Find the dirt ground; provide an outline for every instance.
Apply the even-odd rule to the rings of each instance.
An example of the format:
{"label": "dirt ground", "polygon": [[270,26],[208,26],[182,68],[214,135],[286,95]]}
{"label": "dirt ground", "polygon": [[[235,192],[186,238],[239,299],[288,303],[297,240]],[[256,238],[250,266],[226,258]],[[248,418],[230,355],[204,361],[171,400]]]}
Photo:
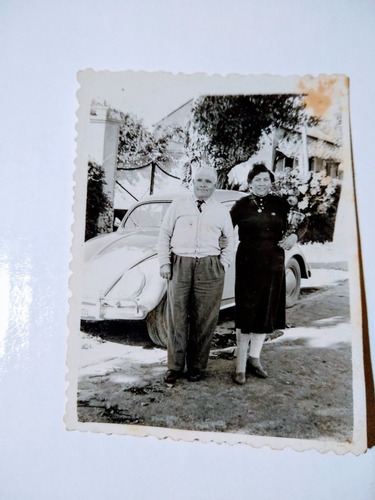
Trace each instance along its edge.
{"label": "dirt ground", "polygon": [[298,303],[287,311],[288,328],[277,338],[268,338],[262,350],[262,362],[269,374],[267,380],[248,375],[246,385],[236,386],[231,379],[234,369],[234,310],[222,311],[216,331],[207,370],[203,379],[195,384],[182,378],[173,386],[164,383],[163,376],[166,370],[166,351],[152,346],[143,324],[127,326],[122,322],[87,326],[81,334],[82,342],[78,397],[78,415],[80,421],[133,424],[181,429],[306,439],[333,440],[344,443],[352,438],[353,420],[352,381],[348,286],[346,268],[342,263],[313,264],[315,276],[322,276],[321,284],[303,287]]}

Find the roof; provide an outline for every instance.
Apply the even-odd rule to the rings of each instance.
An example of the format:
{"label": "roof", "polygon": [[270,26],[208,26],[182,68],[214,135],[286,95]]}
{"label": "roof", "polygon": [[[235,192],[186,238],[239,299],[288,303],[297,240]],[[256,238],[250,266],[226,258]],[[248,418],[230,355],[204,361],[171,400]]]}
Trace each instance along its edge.
{"label": "roof", "polygon": [[[311,137],[313,136],[308,135],[307,140],[307,144],[308,156],[327,160],[331,159],[340,162],[340,150],[339,146],[325,140]],[[289,157],[297,156],[301,154],[304,147],[303,142],[295,139],[293,136],[287,136],[282,139],[279,142],[276,149],[286,156]]]}

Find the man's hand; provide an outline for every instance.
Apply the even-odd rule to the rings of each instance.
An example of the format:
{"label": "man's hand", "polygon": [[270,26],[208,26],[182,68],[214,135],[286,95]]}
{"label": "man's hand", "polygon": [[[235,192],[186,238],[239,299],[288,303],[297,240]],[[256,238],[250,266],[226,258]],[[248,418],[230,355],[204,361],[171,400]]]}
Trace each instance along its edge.
{"label": "man's hand", "polygon": [[295,234],[291,234],[279,242],[279,246],[285,250],[289,250],[297,243],[298,239],[297,235]]}
{"label": "man's hand", "polygon": [[225,249],[228,245],[228,238],[222,234],[219,239],[219,247],[221,250]]}
{"label": "man's hand", "polygon": [[160,276],[165,279],[170,280],[172,276],[171,267],[171,265],[170,264],[166,264],[160,267]]}

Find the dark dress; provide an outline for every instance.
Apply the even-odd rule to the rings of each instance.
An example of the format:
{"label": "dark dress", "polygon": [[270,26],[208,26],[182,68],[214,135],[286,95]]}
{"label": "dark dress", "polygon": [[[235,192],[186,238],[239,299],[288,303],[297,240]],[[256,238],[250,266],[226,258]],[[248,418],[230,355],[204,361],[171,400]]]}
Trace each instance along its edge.
{"label": "dark dress", "polygon": [[[286,291],[285,284],[284,250],[278,246],[278,242],[283,238],[287,225],[287,218],[290,207],[287,201],[276,196],[269,194],[261,199],[253,194],[240,199],[232,208],[231,215],[234,226],[238,225],[240,242],[236,253],[236,279],[235,288],[236,310],[236,328],[240,328],[243,333],[271,333],[275,330],[285,328]],[[259,208],[263,205],[263,209]]]}

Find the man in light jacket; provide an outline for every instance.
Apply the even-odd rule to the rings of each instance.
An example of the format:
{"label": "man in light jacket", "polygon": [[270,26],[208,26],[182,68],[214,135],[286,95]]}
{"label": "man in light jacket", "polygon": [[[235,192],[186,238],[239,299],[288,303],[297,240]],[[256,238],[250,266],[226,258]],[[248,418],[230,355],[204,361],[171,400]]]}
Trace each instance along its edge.
{"label": "man in light jacket", "polygon": [[[199,381],[202,377],[202,370],[206,369],[212,339],[218,318],[223,289],[225,273],[232,261],[234,248],[232,222],[227,208],[212,197],[216,187],[217,175],[215,169],[202,165],[195,173],[193,181],[193,193],[188,193],[173,201],[166,213],[161,226],[159,241],[159,259],[161,276],[168,280],[168,370],[164,377],[165,382],[173,383],[182,376],[186,364],[188,381]],[[221,250],[218,240],[221,236],[227,237],[227,246]]]}

